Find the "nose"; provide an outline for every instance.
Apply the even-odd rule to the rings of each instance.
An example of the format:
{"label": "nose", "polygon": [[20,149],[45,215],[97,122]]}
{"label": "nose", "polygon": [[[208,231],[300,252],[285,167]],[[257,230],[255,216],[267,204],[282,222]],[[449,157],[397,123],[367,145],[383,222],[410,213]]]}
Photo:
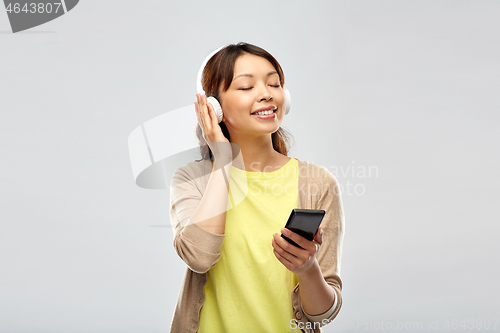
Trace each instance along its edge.
{"label": "nose", "polygon": [[271,100],[273,97],[268,87],[264,85],[263,89],[261,89],[260,96],[259,102],[260,101],[264,101]]}

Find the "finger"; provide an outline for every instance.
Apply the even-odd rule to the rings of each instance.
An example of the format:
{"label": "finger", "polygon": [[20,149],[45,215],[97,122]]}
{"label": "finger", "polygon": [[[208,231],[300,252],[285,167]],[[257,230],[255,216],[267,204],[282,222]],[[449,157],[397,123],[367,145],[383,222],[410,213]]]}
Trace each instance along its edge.
{"label": "finger", "polygon": [[281,240],[283,240],[286,244],[282,245],[285,246],[290,245],[291,247],[295,247],[294,245],[290,244],[285,240],[281,237],[276,234],[274,235],[273,236],[274,240],[273,244],[273,248],[276,253],[280,254],[280,256],[288,261],[289,263],[294,264],[296,263],[297,259],[296,257],[285,249],[279,244],[277,243]]}
{"label": "finger", "polygon": [[202,95],[202,118],[204,121],[204,125],[206,128],[208,132],[210,132],[212,127],[210,117],[208,113],[207,100],[205,95]]}
{"label": "finger", "polygon": [[208,114],[207,101],[206,97],[207,96],[203,95],[201,97],[201,104],[202,108],[201,110],[203,114]]}
{"label": "finger", "polygon": [[[293,241],[300,246],[305,250],[307,250],[311,248],[311,242],[298,234],[286,228],[282,228],[281,230],[284,236],[285,236]],[[303,251],[303,250],[293,246],[299,250]]]}
{"label": "finger", "polygon": [[218,124],[213,122],[215,117],[216,119],[215,112],[211,103],[209,103],[205,95],[205,102],[207,109],[207,114],[208,118],[207,119],[211,128]]}
{"label": "finger", "polygon": [[198,109],[198,105],[197,102],[194,102],[195,112],[197,118],[198,124],[200,124],[199,113]]}
{"label": "finger", "polygon": [[[196,94],[197,101],[195,102],[196,112],[197,115],[200,119],[201,113],[201,102],[199,94]],[[202,125],[201,121],[200,123],[200,127]]]}
{"label": "finger", "polygon": [[287,269],[292,270],[293,268],[293,264],[281,255],[275,250],[273,251],[276,257]]}
{"label": "finger", "polygon": [[202,101],[203,103],[202,97],[200,94],[196,94],[197,100],[195,103],[196,112],[198,123],[202,131],[202,135],[208,145],[209,142],[208,135],[208,130],[206,126],[206,122],[204,121],[204,117],[202,114]]}
{"label": "finger", "polygon": [[219,122],[218,121],[217,115],[213,106],[211,103],[208,103],[209,113],[211,117],[212,123],[213,127],[214,126],[218,125]]}
{"label": "finger", "polygon": [[198,94],[198,105],[200,120],[201,120],[201,124],[205,137],[207,134],[207,130],[204,113],[204,109],[203,100],[202,96]]}
{"label": "finger", "polygon": [[317,231],[313,240],[314,241],[318,242],[317,243],[321,245],[322,244],[323,236],[323,231],[321,227],[322,226],[320,226]]}
{"label": "finger", "polygon": [[281,253],[286,252],[288,253],[287,257],[290,261],[292,260],[292,256],[297,258],[301,256],[301,252],[305,250],[301,249],[294,245],[290,243],[278,234],[275,234],[275,241],[277,245],[277,250]]}
{"label": "finger", "polygon": [[202,122],[199,110],[199,103],[197,102],[194,103],[195,107],[195,111],[198,123],[198,124],[202,130],[202,134],[206,135],[206,130],[203,126],[203,120]]}
{"label": "finger", "polygon": [[197,104],[199,107],[201,105],[200,94],[196,94]]}

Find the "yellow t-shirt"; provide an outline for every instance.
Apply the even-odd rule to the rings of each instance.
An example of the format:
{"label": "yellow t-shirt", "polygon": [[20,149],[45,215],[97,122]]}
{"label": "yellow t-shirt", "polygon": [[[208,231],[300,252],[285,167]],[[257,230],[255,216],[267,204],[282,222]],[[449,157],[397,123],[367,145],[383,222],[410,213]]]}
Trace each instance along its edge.
{"label": "yellow t-shirt", "polygon": [[[273,254],[272,239],[274,233],[280,234],[293,208],[298,208],[298,160],[292,157],[283,167],[272,172],[251,172],[231,167],[229,197],[245,199],[236,200],[237,205],[226,212],[225,236],[221,256],[216,265],[207,272],[207,282],[204,288],[205,300],[199,316],[199,333],[228,332],[297,332],[290,327],[293,318],[292,292],[298,281],[297,275],[289,271]],[[228,208],[233,206],[228,200]]]}

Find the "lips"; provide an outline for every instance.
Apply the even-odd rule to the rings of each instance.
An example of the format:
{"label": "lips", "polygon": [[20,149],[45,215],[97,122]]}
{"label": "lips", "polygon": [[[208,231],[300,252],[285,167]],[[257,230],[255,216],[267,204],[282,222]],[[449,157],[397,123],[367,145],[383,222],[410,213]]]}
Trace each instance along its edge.
{"label": "lips", "polygon": [[259,109],[252,112],[251,114],[254,114],[258,112],[271,110],[276,111],[278,107],[270,105],[272,106],[263,107]]}

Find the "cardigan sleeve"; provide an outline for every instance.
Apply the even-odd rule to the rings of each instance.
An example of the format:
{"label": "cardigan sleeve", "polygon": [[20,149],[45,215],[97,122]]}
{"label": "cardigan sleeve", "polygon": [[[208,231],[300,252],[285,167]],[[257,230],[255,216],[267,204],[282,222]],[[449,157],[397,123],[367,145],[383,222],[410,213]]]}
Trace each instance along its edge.
{"label": "cardigan sleeve", "polygon": [[308,320],[312,322],[322,322],[323,320],[328,321],[330,321],[328,319],[333,315],[337,307],[337,294],[335,293],[334,295],[335,299],[333,304],[331,308],[324,313],[323,314],[315,315],[311,315],[306,312],[302,307],[302,303],[301,308]]}
{"label": "cardigan sleeve", "polygon": [[170,207],[169,211],[171,224],[174,230],[174,238],[173,242],[175,250],[179,256],[188,266],[192,270],[197,273],[205,273],[217,263],[221,256],[221,250],[225,234],[220,235],[209,232],[191,221],[190,218],[199,205],[203,196],[195,181],[191,171],[186,165],[175,170],[171,179],[170,192]]}
{"label": "cardigan sleeve", "polygon": [[[321,327],[332,321],[338,314],[342,305],[342,281],[340,277],[340,272],[342,249],[344,233],[344,214],[339,184],[334,175],[329,172],[326,168],[320,167],[323,176],[319,178],[317,185],[320,193],[317,197],[313,195],[313,209],[322,209],[326,211],[325,216],[321,224],[323,231],[323,240],[319,251],[316,257],[326,283],[334,290],[335,298],[332,307],[324,313],[319,315],[310,315],[301,309],[306,318],[302,319],[315,323]],[[300,293],[296,293],[300,302]]]}

